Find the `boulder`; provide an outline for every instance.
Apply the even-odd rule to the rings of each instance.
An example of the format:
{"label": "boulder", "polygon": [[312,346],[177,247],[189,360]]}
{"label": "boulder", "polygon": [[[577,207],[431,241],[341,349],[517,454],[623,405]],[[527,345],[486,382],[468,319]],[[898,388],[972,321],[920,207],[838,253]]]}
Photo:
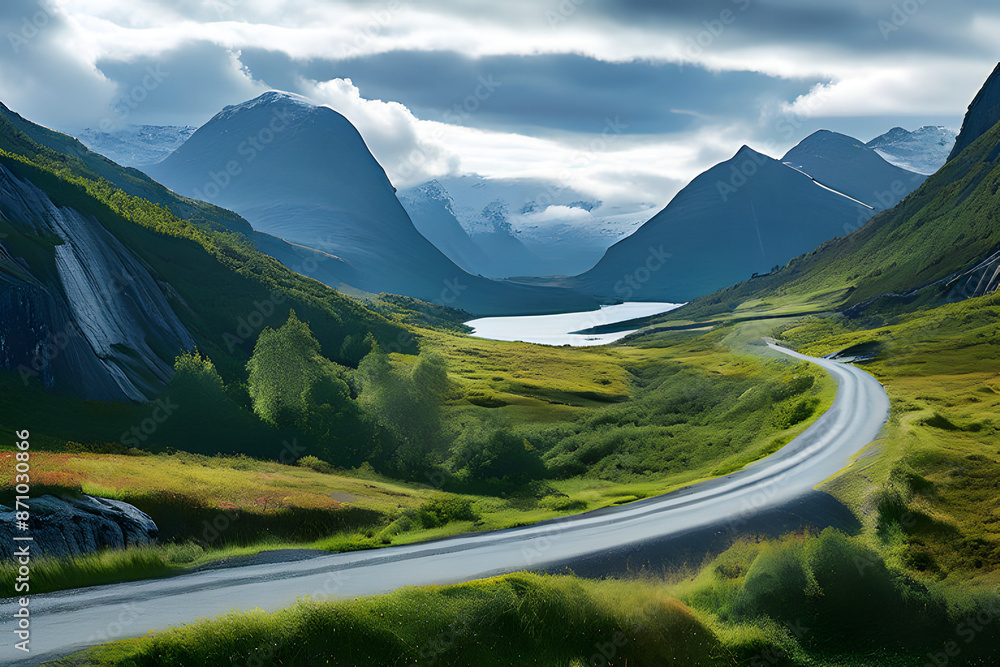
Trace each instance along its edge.
{"label": "boulder", "polygon": [[34,538],[31,544],[32,556],[68,556],[95,552],[105,548],[121,549],[127,546],[156,543],[158,528],[150,517],[133,506],[120,501],[89,496],[74,498],[45,495],[28,501],[30,516],[27,531],[17,530],[15,511],[11,507],[0,506],[0,543],[15,544],[12,537],[29,535]]}

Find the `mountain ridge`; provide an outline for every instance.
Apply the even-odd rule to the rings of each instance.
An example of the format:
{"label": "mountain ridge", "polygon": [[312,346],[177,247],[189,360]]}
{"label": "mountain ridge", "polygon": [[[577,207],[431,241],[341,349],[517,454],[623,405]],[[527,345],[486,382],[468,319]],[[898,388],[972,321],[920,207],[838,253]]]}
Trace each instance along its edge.
{"label": "mountain ridge", "polygon": [[900,127],[895,127],[866,143],[869,148],[873,148],[878,154],[893,165],[924,175],[931,175],[946,163],[957,139],[957,132],[941,126],[924,126],[912,132]]}
{"label": "mountain ridge", "polygon": [[[892,209],[881,212],[857,230],[827,242],[793,259],[778,272],[739,283],[698,299],[663,319],[712,317],[725,314],[741,304],[807,304],[811,307],[859,314],[870,308],[911,309],[979,296],[997,288],[997,253],[1000,249],[1000,231],[995,222],[999,212],[995,194],[1000,186],[1000,119]],[[981,120],[979,107],[972,105],[963,127],[972,128]],[[983,88],[997,85],[996,70]]]}
{"label": "mountain ridge", "polygon": [[922,178],[891,165],[856,139],[822,130],[809,136],[787,154],[798,166],[773,159],[744,144],[730,159],[716,165],[696,177],[661,210],[634,233],[611,247],[596,266],[567,283],[601,298],[685,302],[753,276],[767,274],[799,254],[863,224],[879,208],[886,208],[910,192]]}
{"label": "mountain ridge", "polygon": [[961,130],[948,159],[952,160],[1000,121],[1000,62],[970,104],[964,119]]}

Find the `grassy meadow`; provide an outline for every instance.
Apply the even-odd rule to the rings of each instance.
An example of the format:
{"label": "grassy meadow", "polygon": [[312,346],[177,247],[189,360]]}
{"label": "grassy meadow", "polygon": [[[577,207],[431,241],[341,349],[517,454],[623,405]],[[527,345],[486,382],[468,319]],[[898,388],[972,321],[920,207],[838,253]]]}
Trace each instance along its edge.
{"label": "grassy meadow", "polygon": [[[242,456],[205,456],[174,451],[98,453],[99,445],[74,445],[35,454],[40,483],[127,500],[154,515],[186,517],[162,525],[174,531],[162,546],[38,563],[38,578],[49,588],[173,574],[216,560],[287,547],[344,550],[398,544],[470,531],[518,525],[642,498],[737,468],[769,452],[806,427],[831,402],[835,387],[825,375],[767,350],[760,338],[772,334],[809,355],[853,350],[876,357],[860,363],[886,385],[894,406],[886,436],[823,488],[858,515],[864,528],[854,536],[833,530],[765,539],[749,536],[692,567],[625,581],[520,574],[451,587],[406,588],[386,596],[353,600],[307,599],[284,611],[239,613],[100,647],[55,663],[60,665],[229,664],[230,655],[242,664],[432,664],[657,665],[672,660],[691,665],[914,665],[957,647],[964,665],[993,665],[1000,649],[997,596],[996,411],[1000,403],[996,347],[1000,299],[982,298],[906,316],[803,316],[717,324],[705,331],[648,331],[615,346],[583,349],[555,348],[473,339],[456,330],[418,328],[420,347],[443,357],[450,380],[439,413],[444,443],[424,480],[396,481],[367,466],[343,469],[310,455],[293,465]],[[471,473],[468,434],[508,432],[539,466],[536,477],[519,481]],[[213,542],[195,532],[226,512],[239,517]],[[421,363],[417,355],[393,354],[390,366],[405,374]],[[311,526],[314,533],[282,532],[288,525]]]}

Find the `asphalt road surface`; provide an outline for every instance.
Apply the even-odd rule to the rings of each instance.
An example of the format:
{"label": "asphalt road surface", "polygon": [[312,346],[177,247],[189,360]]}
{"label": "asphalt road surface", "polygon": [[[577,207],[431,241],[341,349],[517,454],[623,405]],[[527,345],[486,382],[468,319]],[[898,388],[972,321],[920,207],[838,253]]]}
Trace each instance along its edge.
{"label": "asphalt road surface", "polygon": [[127,638],[239,609],[275,610],[293,604],[301,595],[351,597],[385,593],[406,585],[450,584],[526,569],[537,569],[708,526],[735,528],[759,512],[812,492],[812,488],[844,467],[859,450],[877,438],[889,415],[889,399],[880,383],[861,369],[825,359],[810,358],[769,343],[775,350],[822,366],[838,381],[838,392],[832,407],[804,433],[777,452],[737,472],[658,497],[521,528],[465,535],[433,542],[368,551],[327,555],[301,560],[207,570],[166,579],[112,585],[30,596],[30,655],[14,649],[17,603],[12,599],[0,601],[0,634],[3,638],[0,664],[37,664],[107,640]]}

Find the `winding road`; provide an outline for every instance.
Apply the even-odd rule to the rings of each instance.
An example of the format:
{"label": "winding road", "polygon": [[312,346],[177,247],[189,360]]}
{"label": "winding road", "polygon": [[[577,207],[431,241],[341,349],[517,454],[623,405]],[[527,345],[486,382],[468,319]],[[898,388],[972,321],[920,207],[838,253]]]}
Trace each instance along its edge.
{"label": "winding road", "polygon": [[859,450],[877,438],[889,415],[889,400],[880,382],[855,366],[805,356],[768,342],[771,348],[825,368],[839,384],[833,406],[797,438],[772,455],[730,475],[700,483],[672,493],[624,505],[521,528],[465,535],[438,541],[369,551],[326,555],[299,561],[216,569],[167,578],[31,596],[31,652],[28,656],[14,649],[16,604],[11,599],[0,601],[0,631],[5,640],[0,661],[5,664],[36,664],[103,641],[130,637],[239,609],[276,609],[290,605],[302,595],[365,596],[387,592],[407,585],[449,584],[526,569],[535,569],[626,545],[670,536],[703,526],[738,526],[752,514],[802,495],[844,467]]}

